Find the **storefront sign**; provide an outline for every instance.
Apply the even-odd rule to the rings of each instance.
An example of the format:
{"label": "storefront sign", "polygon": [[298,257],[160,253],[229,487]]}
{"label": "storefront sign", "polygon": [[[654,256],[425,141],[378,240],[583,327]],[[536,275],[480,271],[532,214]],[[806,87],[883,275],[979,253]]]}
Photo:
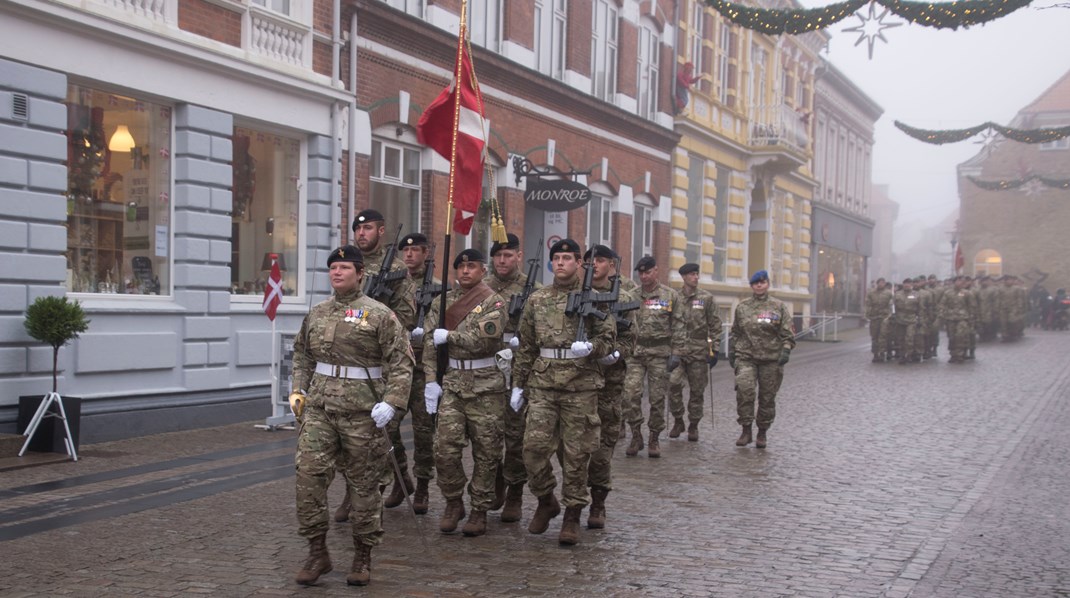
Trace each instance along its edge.
{"label": "storefront sign", "polygon": [[528,187],[524,195],[525,203],[536,209],[549,212],[561,212],[568,211],[585,206],[591,200],[591,192],[588,187],[578,182],[567,180],[544,180],[528,179]]}

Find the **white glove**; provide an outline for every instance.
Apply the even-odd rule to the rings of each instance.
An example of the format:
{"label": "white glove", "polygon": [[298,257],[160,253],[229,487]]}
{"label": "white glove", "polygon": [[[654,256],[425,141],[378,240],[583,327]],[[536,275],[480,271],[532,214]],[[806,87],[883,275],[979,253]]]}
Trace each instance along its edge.
{"label": "white glove", "polygon": [[370,415],[375,422],[377,428],[383,428],[391,421],[395,414],[395,408],[384,402],[378,402],[373,408]]}
{"label": "white glove", "polygon": [[616,350],[610,354],[598,359],[599,364],[607,366],[615,364],[619,360],[620,356],[620,352]]}
{"label": "white glove", "polygon": [[519,388],[513,388],[510,400],[510,405],[514,412],[519,412],[522,407],[524,402],[523,395],[523,389]]}
{"label": "white glove", "polygon": [[514,335],[508,342],[509,348],[513,349],[517,349],[519,346],[519,339],[518,337]]}
{"label": "white glove", "polygon": [[435,414],[437,411],[439,400],[442,394],[442,387],[436,382],[430,382],[425,385],[424,396],[426,410],[428,414]]}
{"label": "white glove", "polygon": [[448,330],[440,328],[433,330],[433,343],[436,347],[446,343],[448,338]]}
{"label": "white glove", "polygon": [[589,342],[584,342],[576,341],[571,346],[571,350],[576,357],[587,357],[593,350],[593,345]]}
{"label": "white glove", "polygon": [[424,335],[425,331],[422,327],[418,327],[411,330],[410,337],[412,341],[421,341]]}

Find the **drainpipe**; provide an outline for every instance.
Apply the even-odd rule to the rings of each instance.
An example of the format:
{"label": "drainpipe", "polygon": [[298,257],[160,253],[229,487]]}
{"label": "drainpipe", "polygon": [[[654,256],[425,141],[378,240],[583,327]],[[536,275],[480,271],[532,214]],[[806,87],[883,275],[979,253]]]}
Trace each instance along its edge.
{"label": "drainpipe", "polygon": [[337,89],[340,85],[340,49],[342,44],[341,35],[341,27],[340,23],[341,17],[341,0],[333,0],[332,13],[333,14],[332,23],[332,88]]}

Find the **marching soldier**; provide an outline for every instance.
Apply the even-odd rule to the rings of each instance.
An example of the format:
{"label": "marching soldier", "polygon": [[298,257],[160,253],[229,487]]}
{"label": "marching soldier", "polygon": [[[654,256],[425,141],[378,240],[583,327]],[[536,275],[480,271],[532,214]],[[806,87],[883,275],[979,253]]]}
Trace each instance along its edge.
{"label": "marching soldier", "polygon": [[919,311],[915,337],[916,353],[926,360],[932,357],[930,352],[929,341],[930,330],[935,320],[936,306],[933,293],[928,287],[926,279],[922,274],[914,279],[915,294],[919,297]]}
{"label": "marching soldier", "polygon": [[[495,355],[501,348],[501,337],[507,318],[504,300],[482,281],[486,273],[485,257],[476,249],[466,249],[458,254],[453,265],[459,288],[449,291],[446,297],[445,328],[438,328],[424,340],[424,375],[430,381],[436,376],[437,352],[434,347],[448,345],[448,366],[441,386],[433,381],[426,383],[425,397],[427,413],[439,413],[434,453],[439,487],[447,503],[440,522],[440,529],[444,534],[454,531],[465,512],[463,493],[468,480],[462,462],[464,447],[471,442],[473,467],[469,491],[472,511],[461,532],[466,536],[482,536],[486,530],[486,513],[494,500],[496,471],[502,454],[503,421],[508,391],[504,374],[498,367]],[[435,303],[427,317],[437,322],[439,305]]]}
{"label": "marching soldier", "polygon": [[674,418],[674,424],[669,434],[669,438],[678,438],[684,430],[684,419],[683,384],[686,378],[689,388],[689,400],[687,404],[688,425],[687,432],[689,441],[698,441],[698,423],[703,416],[704,394],[709,379],[710,369],[717,363],[722,333],[722,324],[712,293],[698,288],[699,265],[695,263],[686,263],[678,271],[684,280],[680,293],[681,318],[686,332],[684,349],[680,355],[682,362],[680,367],[670,374],[670,388],[669,397],[670,411]]}
{"label": "marching soldier", "polygon": [[1029,310],[1028,293],[1020,284],[1020,279],[1013,275],[1007,275],[1003,277],[1004,287],[1000,289],[999,301],[998,305],[1001,319],[1001,340],[1007,342],[1020,339],[1024,334],[1025,323]]}
{"label": "marching soldier", "polygon": [[966,277],[959,276],[954,279],[954,288],[942,296],[939,308],[939,317],[947,326],[948,341],[950,356],[949,363],[964,363],[969,346],[968,336],[972,333],[970,322],[972,318],[971,309],[972,300],[969,293],[966,289]]}
{"label": "marching soldier", "polygon": [[331,252],[327,262],[334,296],[314,307],[306,317],[294,344],[292,408],[300,423],[296,463],[296,498],[299,533],[309,541],[309,555],[295,578],[298,584],[310,585],[333,568],[326,546],[328,523],[326,495],[337,464],[341,466],[352,505],[350,515],[355,552],[352,569],[346,580],[349,585],[366,585],[370,580],[371,551],[382,539],[380,477],[387,462],[389,445],[381,430],[398,412],[406,408],[414,362],[406,331],[390,309],[362,294],[363,258],[358,248],[348,245]]}
{"label": "marching soldier", "polygon": [[982,299],[978,288],[974,287],[974,279],[966,275],[966,290],[969,298],[968,306],[970,314],[970,333],[967,338],[968,345],[966,359],[971,360],[975,358],[975,353],[978,336],[981,329],[981,303]]}
{"label": "marching soldier", "polygon": [[896,292],[894,300],[896,309],[893,319],[893,328],[898,348],[899,364],[904,364],[921,361],[916,349],[916,337],[920,316],[921,308],[918,295],[914,291],[913,287],[914,281],[910,277],[903,281],[900,291]]}
{"label": "marching soldier", "polygon": [[872,361],[876,363],[884,361],[887,348],[882,342],[887,334],[885,327],[886,320],[891,314],[891,306],[892,294],[884,278],[879,278],[876,282],[876,288],[866,296],[865,305],[865,316],[869,321],[869,328],[871,339],[871,351],[873,355]]}
{"label": "marching soldier", "polygon": [[980,306],[980,342],[990,342],[996,339],[999,328],[999,311],[998,307],[999,297],[999,287],[993,284],[992,278],[986,275],[981,278],[981,287],[979,292]]}
{"label": "marching soldier", "polygon": [[632,430],[632,437],[625,456],[636,456],[644,447],[642,436],[643,415],[642,410],[643,382],[647,382],[649,405],[649,437],[648,458],[660,458],[659,436],[665,425],[665,401],[669,386],[669,373],[680,365],[680,356],[683,352],[686,332],[678,308],[680,304],[679,296],[673,289],[658,282],[658,269],[654,257],[646,256],[638,261],[635,270],[639,272],[640,284],[638,291],[641,305],[636,316],[637,324],[636,348],[628,363],[625,385],[624,414]]}
{"label": "marching soldier", "polygon": [[[514,364],[511,408],[517,413],[527,399],[528,412],[523,451],[531,491],[538,499],[538,506],[529,526],[529,533],[543,534],[561,509],[554,494],[555,480],[551,460],[561,447],[562,497],[566,510],[559,536],[559,543],[574,545],[579,541],[579,521],[583,508],[588,504],[587,473],[590,456],[598,447],[600,428],[597,391],[604,387],[604,379],[597,361],[613,352],[616,325],[611,317],[601,320],[591,317],[582,320],[566,315],[569,294],[582,290],[580,246],[570,238],[555,242],[549,251],[554,277],[553,284],[535,291],[528,299],[518,327],[519,345]],[[577,340],[578,325],[584,325],[587,341]]]}

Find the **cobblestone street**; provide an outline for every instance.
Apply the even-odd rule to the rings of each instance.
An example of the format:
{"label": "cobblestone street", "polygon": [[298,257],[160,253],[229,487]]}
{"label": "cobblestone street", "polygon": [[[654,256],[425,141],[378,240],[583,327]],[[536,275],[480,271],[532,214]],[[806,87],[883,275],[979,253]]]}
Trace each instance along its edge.
{"label": "cobblestone street", "polygon": [[[944,342],[939,359],[915,365],[871,364],[866,331],[854,330],[837,343],[801,343],[787,366],[768,449],[736,448],[735,402],[727,362],[713,369],[715,417],[702,420],[699,443],[662,438],[662,459],[626,458],[618,446],[606,530],[583,532],[578,547],[558,546],[559,515],[544,536],[526,532],[536,499],[527,493],[522,522],[504,525],[490,513],[486,537],[470,538],[437,532],[443,501],[433,486],[431,512],[417,519],[402,506],[385,512],[386,541],[373,554],[372,584],[365,589],[345,586],[352,552],[348,524],[333,524],[328,541],[335,568],[313,588],[300,588],[291,580],[307,550],[294,521],[293,431],[260,431],[247,424],[83,446],[80,460],[0,472],[0,596],[277,596],[281,595],[468,596],[1043,596],[1070,596],[1070,483],[1064,470],[1070,459],[1070,334],[1032,331],[1018,344],[979,345],[976,362],[949,366]],[[332,508],[340,500],[343,488],[337,480],[331,489]]]}

